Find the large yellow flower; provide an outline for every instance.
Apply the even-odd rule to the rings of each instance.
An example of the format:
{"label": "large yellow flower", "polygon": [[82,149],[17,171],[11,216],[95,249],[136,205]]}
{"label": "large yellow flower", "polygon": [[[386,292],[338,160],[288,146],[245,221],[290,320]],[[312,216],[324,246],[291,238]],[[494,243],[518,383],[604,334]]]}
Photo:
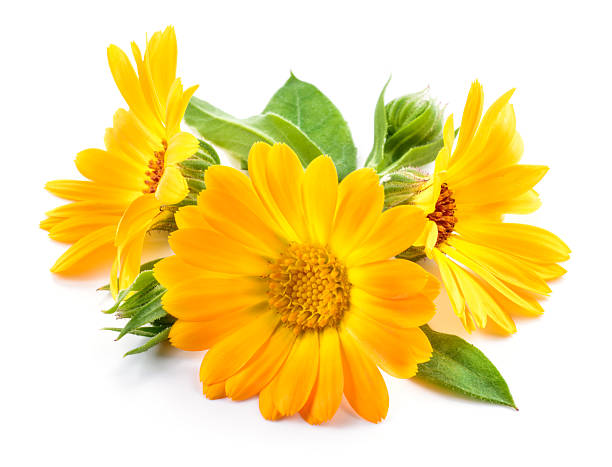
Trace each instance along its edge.
{"label": "large yellow flower", "polygon": [[60,272],[87,265],[92,253],[110,245],[116,246],[116,255],[111,275],[111,285],[114,293],[130,284],[138,273],[145,234],[160,213],[160,207],[181,202],[188,193],[188,186],[177,165],[196,152],[199,143],[194,136],[180,131],[180,123],[189,100],[198,86],[192,87],[184,91],[180,79],[176,77],[177,45],[174,29],[170,26],[163,32],[156,32],[149,41],[143,58],[137,44],[131,43],[137,73],[132,66],[127,55],[116,46],[111,45],[108,50],[109,66],[116,83],[130,110],[119,109],[115,114],[112,128],[107,129],[105,136],[106,150],[88,149],[78,154],[75,162],[78,170],[89,181],[59,180],[50,182],[45,186],[51,193],[74,202],[57,208],[47,213],[48,218],[40,224],[56,240],[73,244],[52,267],[52,272]]}
{"label": "large yellow flower", "polygon": [[231,167],[215,166],[206,170],[206,188],[200,195],[197,206],[186,206],[177,213],[178,230],[169,237],[175,255],[159,262],[154,276],[168,289],[163,298],[164,308],[178,319],[170,333],[171,344],[186,350],[208,350],[199,372],[205,393],[209,398],[226,397],[239,401],[259,394],[260,411],[270,421],[299,412],[310,424],[331,420],[344,394],[358,414],[375,423],[387,416],[388,391],[376,365],[395,377],[408,378],[417,372],[417,363],[428,361],[433,350],[419,327],[432,317],[439,285],[436,279],[413,262],[391,258],[413,243],[424,227],[423,211],[413,206],[402,206],[383,212],[383,191],[376,174],[371,168],[354,171],[339,184],[333,162],[326,156],[317,157],[304,171],[297,156],[287,145],[256,143],[249,154],[249,177]]}
{"label": "large yellow flower", "polygon": [[437,262],[453,308],[467,330],[486,327],[488,317],[508,334],[517,331],[510,314],[538,315],[543,312],[537,298],[550,292],[547,282],[564,274],[566,270],[556,263],[568,260],[570,250],[558,237],[544,229],[528,225],[503,222],[504,213],[526,214],[537,210],[541,204],[538,195],[533,189],[548,170],[546,166],[518,164],[523,152],[523,143],[517,130],[513,107],[509,102],[514,90],[504,94],[488,109],[481,121],[483,106],[483,92],[480,83],[474,82],[470,90],[463,115],[457,143],[454,151],[453,117],[449,116],[444,129],[444,147],[437,157],[433,176],[415,202],[428,214],[428,223],[418,244],[425,246],[426,255]]}

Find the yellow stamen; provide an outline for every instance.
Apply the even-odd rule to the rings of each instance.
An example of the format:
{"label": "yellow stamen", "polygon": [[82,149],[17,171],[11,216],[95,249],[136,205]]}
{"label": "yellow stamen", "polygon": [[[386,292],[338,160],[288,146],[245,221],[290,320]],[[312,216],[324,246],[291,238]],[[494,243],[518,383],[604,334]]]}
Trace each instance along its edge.
{"label": "yellow stamen", "polygon": [[167,142],[162,140],[163,149],[159,151],[154,152],[154,156],[148,163],[149,170],[144,173],[148,178],[144,183],[148,186],[143,191],[143,193],[155,193],[155,192],[163,174],[164,167],[165,153],[167,149]]}
{"label": "yellow stamen", "polygon": [[269,282],[268,289],[269,304],[280,316],[282,322],[297,334],[309,330],[321,329],[330,326],[336,326],[349,306],[350,284],[347,278],[346,267],[325,247],[298,244],[292,244],[283,252],[278,260],[273,264],[271,273],[267,277]]}
{"label": "yellow stamen", "polygon": [[453,231],[457,220],[455,216],[456,204],[451,191],[446,183],[442,183],[441,188],[440,195],[436,203],[435,211],[427,216],[429,220],[433,221],[437,224],[438,232],[438,237],[436,243],[436,247],[446,241]]}

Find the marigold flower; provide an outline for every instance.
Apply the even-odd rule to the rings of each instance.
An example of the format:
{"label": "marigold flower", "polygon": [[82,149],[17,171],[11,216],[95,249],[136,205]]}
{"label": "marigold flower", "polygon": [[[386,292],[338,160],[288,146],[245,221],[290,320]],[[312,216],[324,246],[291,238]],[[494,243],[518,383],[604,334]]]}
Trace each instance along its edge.
{"label": "marigold flower", "polygon": [[417,264],[392,257],[410,246],[422,231],[425,221],[422,211],[414,206],[401,206],[383,212],[383,190],[373,169],[360,169],[348,175],[339,185],[333,161],[327,156],[317,157],[304,171],[296,154],[287,145],[258,143],[251,148],[248,162],[250,177],[231,167],[215,166],[206,170],[206,188],[199,196],[198,205],[181,208],[176,217],[179,229],[170,235],[170,245],[176,255],[163,260],[155,266],[154,275],[167,290],[162,301],[165,309],[178,319],[169,334],[172,345],[185,350],[209,350],[202,362],[200,374],[204,392],[209,398],[228,397],[237,401],[259,395],[260,410],[265,419],[273,420],[299,412],[308,423],[318,424],[331,419],[339,406],[343,393],[358,414],[373,423],[385,418],[389,403],[385,384],[377,366],[395,377],[408,378],[416,373],[418,363],[428,361],[433,350],[419,326],[429,321],[435,311],[433,301],[439,290],[439,282]]}
{"label": "marigold flower", "polygon": [[526,214],[537,210],[541,203],[538,195],[533,189],[549,169],[544,166],[518,164],[523,152],[523,142],[517,130],[513,107],[509,102],[514,90],[508,91],[492,104],[481,120],[483,105],[483,92],[480,83],[474,82],[467,98],[455,151],[452,115],[447,120],[444,130],[444,147],[436,158],[434,175],[414,200],[428,216],[427,226],[417,244],[425,247],[425,253],[437,263],[454,311],[468,331],[486,327],[488,317],[508,334],[517,331],[510,314],[538,315],[544,312],[537,298],[550,292],[547,282],[562,275],[567,271],[557,263],[568,260],[570,251],[563,241],[549,231],[529,225],[503,222],[503,214]]}
{"label": "marigold flower", "polygon": [[180,131],[180,124],[187,105],[197,86],[183,90],[180,78],[176,78],[177,46],[174,29],[170,26],[163,32],[156,32],[149,40],[143,58],[137,44],[131,43],[137,73],[132,66],[127,55],[115,45],[108,47],[108,62],[115,81],[130,110],[119,109],[115,114],[112,128],[107,129],[105,136],[106,150],[88,149],[79,153],[75,162],[80,173],[89,180],[59,180],[50,182],[45,186],[51,193],[74,202],[51,210],[41,225],[53,239],[73,244],[54,264],[50,271],[57,272],[67,271],[78,265],[85,266],[92,253],[109,245],[116,245],[116,255],[111,274],[111,288],[114,293],[130,285],[138,273],[145,234],[154,223],[162,206],[178,203],[188,194],[188,186],[177,165],[194,154],[198,147],[198,141],[193,135]]}

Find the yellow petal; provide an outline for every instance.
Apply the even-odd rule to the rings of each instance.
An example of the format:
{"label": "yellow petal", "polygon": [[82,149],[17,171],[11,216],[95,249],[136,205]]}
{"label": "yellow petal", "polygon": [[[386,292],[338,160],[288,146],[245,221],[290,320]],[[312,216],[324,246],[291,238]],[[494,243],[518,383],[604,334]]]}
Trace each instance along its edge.
{"label": "yellow petal", "polygon": [[259,405],[260,411],[262,415],[266,420],[273,421],[283,418],[283,416],[276,408],[273,401],[272,390],[272,384],[269,384],[260,392],[259,397]]}
{"label": "yellow petal", "polygon": [[111,225],[92,232],[82,238],[76,242],[63,254],[58,259],[52,267],[50,272],[65,272],[77,265],[81,265],[83,261],[86,261],[90,255],[101,248],[112,244],[115,237],[116,226]]}
{"label": "yellow petal", "polygon": [[[496,127],[496,123],[499,123],[499,117],[512,96],[514,88],[504,94],[491,105],[483,117],[478,129],[469,146],[462,157],[456,159],[452,158],[449,170],[452,174],[463,174],[463,177],[467,177],[476,172],[475,167],[482,167],[481,163],[489,158],[482,158],[482,152],[490,142],[489,138],[492,132],[495,128],[500,129],[505,132],[505,125],[509,122],[504,118],[501,122],[503,127]],[[510,128],[506,133],[511,135],[515,128]],[[507,113],[504,117],[508,117]]]}
{"label": "yellow petal", "polygon": [[146,167],[148,163],[153,157],[155,152],[163,150],[162,140],[149,131],[137,117],[132,112],[120,109],[115,112],[113,119],[113,127],[106,130],[104,142],[106,147],[109,152],[121,154],[135,162],[142,167]]}
{"label": "yellow petal", "polygon": [[120,215],[108,215],[91,213],[91,215],[74,216],[64,220],[54,225],[49,231],[49,237],[57,241],[72,243],[78,240],[93,231],[109,225],[115,227],[118,223],[120,219]]}
{"label": "yellow petal", "polygon": [[524,263],[519,259],[506,253],[470,242],[458,236],[453,236],[448,243],[460,250],[477,262],[484,268],[507,283],[531,291],[542,294],[548,294],[551,290],[543,279],[529,269],[528,265]]}
{"label": "yellow petal", "polygon": [[265,312],[215,345],[207,352],[203,360],[200,371],[200,380],[207,385],[224,381],[240,370],[263,344],[267,341],[274,331],[279,321],[278,315],[273,312]]}
{"label": "yellow petal", "polygon": [[209,223],[205,220],[204,210],[199,206],[193,205],[189,205],[180,208],[175,214],[175,221],[179,229],[194,228],[205,229],[209,229],[213,230]]}
{"label": "yellow petal", "polygon": [[203,392],[208,400],[213,400],[220,399],[226,397],[225,390],[225,382],[220,382],[218,383],[214,383],[210,385],[203,385]]}
{"label": "yellow petal", "polygon": [[388,260],[357,267],[352,267],[348,269],[348,277],[351,284],[373,295],[391,299],[407,298],[416,294],[420,293],[425,286],[429,275],[422,267],[410,261],[399,259]]}
{"label": "yellow petal", "polygon": [[337,174],[335,166],[332,160],[327,156],[319,156],[310,163],[307,168],[305,173],[303,187],[304,212],[306,216],[310,239],[314,242],[324,246],[328,243],[333,223],[336,206],[337,196]]}
{"label": "yellow petal", "polygon": [[271,147],[262,143],[256,143],[252,148],[249,154],[249,173],[255,190],[269,213],[283,229],[290,240],[300,241],[308,240],[303,210],[302,191],[304,171],[296,154],[286,144],[276,144]]}
{"label": "yellow petal", "polygon": [[194,322],[190,321],[178,320],[173,324],[169,335],[170,343],[177,348],[188,351],[202,351],[210,348],[230,334],[249,323],[253,319],[254,315],[248,313],[238,312],[228,313],[218,319],[206,321],[198,321]]}
{"label": "yellow petal", "polygon": [[[285,231],[280,226],[272,217],[268,212],[257,195],[248,176],[241,172],[233,168],[219,165],[215,165],[206,170],[205,175],[205,181],[207,190],[217,190],[224,193],[227,198],[231,198],[234,202],[243,204],[247,208],[257,217],[280,236],[285,235]],[[256,150],[256,146],[265,151],[269,146],[264,143],[259,143],[253,146],[252,152]]]}
{"label": "yellow petal", "polygon": [[125,190],[140,192],[146,187],[144,183],[146,168],[145,166],[139,167],[135,162],[130,159],[120,157],[112,153],[98,149],[87,149],[79,153],[75,161],[77,168],[82,175],[100,184]]}
{"label": "yellow petal", "polygon": [[287,416],[297,413],[305,404],[309,397],[317,375],[319,363],[319,340],[317,332],[306,332],[298,336],[286,361],[272,382],[273,399],[274,405],[282,415]]}
{"label": "yellow petal", "polygon": [[166,166],[160,181],[155,192],[155,196],[162,205],[169,205],[178,203],[184,199],[189,192],[189,188],[185,179],[178,168],[171,166]]}
{"label": "yellow petal", "polygon": [[158,135],[163,135],[163,130],[160,124],[154,116],[146,101],[138,78],[126,54],[117,46],[111,45],[108,49],[108,60],[111,71],[116,84],[125,100],[131,109],[143,123]]}
{"label": "yellow petal", "polygon": [[567,261],[569,257],[570,249],[559,237],[544,229],[529,225],[523,224],[492,222],[459,222],[456,226],[456,230],[467,239],[475,243],[491,247],[528,260],[541,263],[553,263]]}
{"label": "yellow petal", "polygon": [[534,307],[520,295],[502,281],[501,280],[460,251],[447,245],[443,245],[441,249],[443,253],[444,253],[473,271],[502,294],[515,303],[528,309],[532,309]]}
{"label": "yellow petal", "polygon": [[192,265],[184,261],[179,257],[175,255],[167,257],[156,263],[153,270],[156,280],[162,284],[166,288],[170,288],[178,285],[186,281],[200,278],[204,280],[209,278],[236,277],[232,275],[213,273]]}
{"label": "yellow petal", "polygon": [[169,165],[176,164],[182,162],[196,153],[199,147],[199,142],[192,134],[184,132],[180,132],[171,137],[168,143],[168,147],[165,154],[165,163]]}
{"label": "yellow petal", "polygon": [[140,191],[136,192],[131,190],[126,190],[111,186],[90,181],[72,180],[54,180],[46,183],[45,188],[51,193],[59,197],[70,200],[79,201],[115,201],[129,204],[132,200],[140,195]]}
{"label": "yellow petal", "polygon": [[454,312],[461,320],[466,330],[470,332],[474,329],[471,317],[466,318],[467,310],[466,312],[465,302],[458,284],[457,279],[453,271],[456,265],[437,249],[433,249],[433,258],[438,265],[441,277],[444,284]]}
{"label": "yellow petal", "polygon": [[453,186],[453,194],[458,205],[473,204],[481,205],[506,201],[522,195],[532,189],[544,176],[548,170],[549,167],[533,165],[515,165],[504,168],[473,181],[473,183],[459,187]]}
{"label": "yellow petal", "polygon": [[338,408],[342,399],[344,380],[342,365],[342,357],[340,349],[340,343],[337,330],[333,327],[329,327],[320,333],[320,352],[318,376],[309,399],[307,403],[300,412],[301,416],[310,424],[319,424],[331,420]]}
{"label": "yellow petal", "polygon": [[483,89],[481,85],[478,81],[474,81],[471,86],[463,112],[457,145],[453,154],[453,161],[455,162],[459,160],[465,152],[472,140],[476,131],[479,122],[482,115],[484,99]]}
{"label": "yellow petal", "polygon": [[213,188],[208,188],[200,193],[198,201],[198,208],[202,210],[208,224],[217,231],[243,244],[258,254],[273,258],[278,257],[280,253],[287,245],[248,205],[232,196],[227,196],[226,191]]}
{"label": "yellow petal", "polygon": [[215,231],[202,229],[182,229],[171,233],[169,240],[170,245],[174,252],[186,262],[193,265],[209,271],[250,276],[264,276],[269,273],[269,263],[262,257],[255,254],[241,244]]}
{"label": "yellow petal", "polygon": [[424,333],[418,328],[408,328],[404,329],[385,325],[377,321],[371,319],[360,313],[348,312],[344,319],[344,324],[347,330],[361,342],[367,350],[372,359],[386,372],[393,376],[400,378],[409,378],[415,375],[417,371],[417,364],[428,361],[431,356],[432,348]]}
{"label": "yellow petal", "polygon": [[151,38],[147,46],[148,62],[157,93],[162,96],[169,95],[170,85],[174,82],[176,74],[177,58],[177,42],[175,32],[173,26],[169,26],[162,32],[155,33]]}
{"label": "yellow petal", "polygon": [[396,327],[404,329],[417,327],[425,324],[431,320],[435,313],[435,306],[432,300],[420,293],[409,298],[397,299],[387,299],[371,295],[357,288],[353,288],[351,292],[351,313],[356,313],[390,327]]}
{"label": "yellow petal", "polygon": [[414,244],[425,227],[426,219],[422,210],[415,206],[404,205],[395,207],[383,212],[368,238],[357,248],[347,255],[346,264],[350,267],[388,259],[404,251]]}
{"label": "yellow petal", "polygon": [[[510,333],[516,332],[516,327],[513,321],[509,315],[483,286],[483,282],[469,272],[457,266],[453,270],[466,302],[477,326],[481,328],[485,328],[487,321],[487,316],[491,317],[496,323],[500,325],[505,332]],[[507,300],[509,302],[514,303],[513,301]]]}
{"label": "yellow petal", "polygon": [[71,218],[73,217],[93,215],[117,215],[121,216],[130,203],[123,201],[115,201],[111,200],[107,201],[97,200],[92,201],[78,201],[66,204],[53,209],[45,213],[49,217]]}
{"label": "yellow petal", "polygon": [[333,252],[341,259],[346,258],[350,252],[367,238],[378,221],[382,211],[384,198],[383,188],[379,183],[379,177],[373,169],[363,168],[353,172],[343,179],[338,188],[338,205],[330,242]]}
{"label": "yellow petal", "polygon": [[363,418],[373,423],[378,423],[386,417],[388,409],[389,400],[386,385],[378,369],[371,359],[361,349],[357,341],[342,327],[339,332],[341,343],[344,383],[344,394],[351,407]]}
{"label": "yellow petal", "polygon": [[135,199],[124,212],[117,229],[117,234],[115,242],[116,246],[122,246],[136,236],[142,236],[147,231],[154,221],[157,214],[159,214],[159,204],[152,194],[145,194]]}
{"label": "yellow petal", "polygon": [[200,321],[218,319],[225,313],[242,310],[267,302],[266,290],[268,286],[264,280],[257,278],[248,278],[236,276],[231,278],[220,278],[204,277],[188,280],[172,287],[162,296],[162,303],[165,310],[177,318],[189,321]]}
{"label": "yellow petal", "polygon": [[277,373],[285,361],[291,350],[297,336],[288,328],[280,325],[267,342],[238,373],[228,379],[226,383],[227,396],[234,400],[244,400],[254,396],[260,392],[272,379]]}

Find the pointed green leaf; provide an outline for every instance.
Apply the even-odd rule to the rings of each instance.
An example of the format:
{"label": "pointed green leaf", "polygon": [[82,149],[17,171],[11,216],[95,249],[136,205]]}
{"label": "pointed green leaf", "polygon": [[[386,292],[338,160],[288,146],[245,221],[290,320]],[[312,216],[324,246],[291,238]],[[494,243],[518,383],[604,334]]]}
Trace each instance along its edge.
{"label": "pointed green leaf", "polygon": [[168,336],[171,328],[169,327],[159,333],[146,342],[145,344],[126,353],[124,356],[132,355],[144,352],[148,350],[154,346],[168,339]]}
{"label": "pointed green leaf", "polygon": [[516,408],[511,394],[505,381],[499,372],[480,350],[457,336],[436,332],[426,325],[421,327],[430,341],[433,348],[433,357],[427,362],[419,365],[417,377],[452,391],[471,398]]}
{"label": "pointed green leaf", "polygon": [[127,333],[144,325],[152,322],[166,315],[166,311],[162,307],[160,298],[157,298],[136,310],[129,321],[118,335],[117,341]]}
{"label": "pointed green leaf", "polygon": [[341,179],[356,168],[356,158],[357,150],[354,144],[348,125],[337,108],[316,86],[300,80],[291,74],[290,78],[273,96],[264,110],[264,114],[273,113],[281,116],[299,128],[322,150],[321,154],[325,154],[331,157],[336,166],[339,177]]}
{"label": "pointed green leaf", "polygon": [[[133,335],[145,337],[154,337],[159,333],[165,330],[167,326],[147,326],[129,331],[128,333]],[[123,328],[110,327],[106,327],[101,330],[107,330],[117,332],[122,332]]]}
{"label": "pointed green leaf", "polygon": [[204,138],[229,152],[243,161],[247,161],[249,150],[253,144],[261,141],[270,144],[281,142],[288,144],[296,153],[304,166],[315,158],[324,153],[301,129],[286,119],[274,113],[268,113],[244,119],[238,119],[202,100],[192,97],[185,113],[185,121]]}
{"label": "pointed green leaf", "polygon": [[119,292],[115,303],[112,307],[107,310],[105,310],[102,312],[109,314],[116,312],[120,305],[130,292],[137,290],[141,290],[146,287],[155,282],[152,270],[148,270],[139,274],[131,285],[127,288]]}
{"label": "pointed green leaf", "polygon": [[366,161],[365,166],[367,167],[376,168],[382,160],[384,155],[384,147],[388,129],[387,120],[385,109],[384,97],[386,89],[390,81],[391,77],[389,77],[380,94],[375,108],[374,121],[374,140],[372,149]]}

